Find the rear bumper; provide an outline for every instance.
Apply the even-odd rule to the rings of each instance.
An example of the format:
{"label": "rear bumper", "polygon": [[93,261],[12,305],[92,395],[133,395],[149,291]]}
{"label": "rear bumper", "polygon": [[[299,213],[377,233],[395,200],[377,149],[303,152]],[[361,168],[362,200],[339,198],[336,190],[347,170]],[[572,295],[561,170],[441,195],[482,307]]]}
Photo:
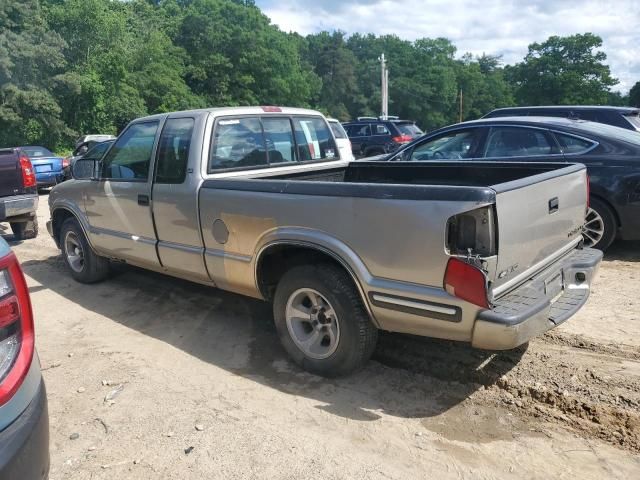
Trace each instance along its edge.
{"label": "rear bumper", "polygon": [[35,213],[37,209],[39,199],[37,194],[28,194],[26,195],[19,195],[0,198],[0,221],[4,221],[11,218],[27,214]]}
{"label": "rear bumper", "polygon": [[36,173],[36,178],[38,187],[53,186],[57,184],[62,182],[64,177],[63,170],[58,172],[52,172]]}
{"label": "rear bumper", "polygon": [[[478,316],[474,326],[472,341],[474,347],[492,350],[502,350],[514,348],[543,333],[561,324],[577,312],[587,301],[590,291],[591,282],[602,258],[602,251],[586,248],[580,250],[576,249],[531,280],[494,302],[494,309],[482,311]],[[561,281],[562,289],[557,291]]]}
{"label": "rear bumper", "polygon": [[38,480],[47,478],[49,470],[49,421],[45,385],[41,382],[36,395],[24,412],[12,423],[0,433],[0,480]]}

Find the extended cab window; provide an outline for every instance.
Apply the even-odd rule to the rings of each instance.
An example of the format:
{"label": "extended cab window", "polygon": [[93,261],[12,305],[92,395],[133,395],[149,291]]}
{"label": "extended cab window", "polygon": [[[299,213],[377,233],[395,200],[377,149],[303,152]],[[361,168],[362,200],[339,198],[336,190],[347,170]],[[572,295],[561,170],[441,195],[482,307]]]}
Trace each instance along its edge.
{"label": "extended cab window", "polygon": [[554,153],[556,153],[549,139],[543,131],[529,128],[513,127],[492,127],[488,139],[486,148],[485,157],[489,158],[496,157],[516,157],[548,155]]}
{"label": "extended cab window", "polygon": [[268,164],[262,125],[259,118],[223,118],[217,122],[213,136],[210,163],[210,170],[258,166],[263,166]]}
{"label": "extended cab window", "polygon": [[317,160],[326,159],[335,159],[337,150],[333,136],[326,122],[321,117],[293,117],[293,121],[296,141],[298,148],[298,157],[299,161]]}
{"label": "extended cab window", "polygon": [[452,131],[429,140],[416,146],[411,152],[410,156],[405,160],[412,161],[421,161],[451,159],[466,159],[472,157],[477,149],[481,131],[478,127],[473,129]]}
{"label": "extended cab window", "polygon": [[158,150],[158,157],[156,179],[156,183],[167,184],[179,184],[183,183],[186,177],[186,172],[194,123],[194,118],[178,118],[167,120],[163,128],[160,138]]}
{"label": "extended cab window", "polygon": [[114,180],[146,180],[148,176],[150,161],[158,126],[158,121],[150,122],[138,123],[131,126],[123,133],[103,160],[102,171],[102,178]]}

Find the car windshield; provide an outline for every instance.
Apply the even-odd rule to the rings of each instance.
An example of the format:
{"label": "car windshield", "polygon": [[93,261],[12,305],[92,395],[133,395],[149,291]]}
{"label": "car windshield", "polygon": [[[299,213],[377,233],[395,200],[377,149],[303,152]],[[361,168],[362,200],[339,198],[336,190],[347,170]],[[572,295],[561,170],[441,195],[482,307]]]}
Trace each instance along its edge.
{"label": "car windshield", "polygon": [[346,132],[340,123],[336,121],[329,121],[329,124],[336,139],[344,139],[348,138]]}
{"label": "car windshield", "polygon": [[21,147],[21,150],[26,153],[28,157],[32,158],[45,157],[50,157],[54,156],[52,152],[43,147],[35,146],[33,147]]}
{"label": "car windshield", "polygon": [[412,123],[396,123],[397,128],[399,129],[402,134],[409,135],[415,137],[421,136],[424,132],[418,127]]}
{"label": "car windshield", "polygon": [[638,132],[622,128],[595,122],[586,121],[578,123],[579,129],[584,131],[603,135],[635,145],[640,146],[640,136]]}
{"label": "car windshield", "polygon": [[631,115],[625,115],[625,118],[638,130],[640,130],[640,116],[637,114],[633,114]]}

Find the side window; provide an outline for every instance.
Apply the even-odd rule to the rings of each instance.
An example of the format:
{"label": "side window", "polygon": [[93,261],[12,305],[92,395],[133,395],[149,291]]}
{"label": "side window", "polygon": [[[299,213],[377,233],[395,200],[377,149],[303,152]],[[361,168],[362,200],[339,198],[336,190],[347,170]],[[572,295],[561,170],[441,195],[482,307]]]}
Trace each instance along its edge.
{"label": "side window", "polygon": [[363,137],[371,135],[370,128],[369,124],[360,124],[358,125],[352,125],[348,127],[348,133],[349,137]]}
{"label": "side window", "polygon": [[212,171],[221,169],[267,165],[267,157],[261,123],[259,118],[226,118],[220,119],[214,128],[210,158],[209,170]]}
{"label": "side window", "polygon": [[267,117],[262,119],[267,150],[269,164],[275,164],[287,162],[292,162],[296,161],[295,152],[295,143],[291,123],[289,118],[281,118]]}
{"label": "side window", "polygon": [[389,135],[390,133],[387,127],[383,124],[375,124],[374,126],[373,124],[374,131],[374,135]]}
{"label": "side window", "polygon": [[114,180],[146,180],[148,176],[150,161],[158,125],[158,121],[133,124],[118,139],[103,161],[102,168],[102,178]]}
{"label": "side window", "polygon": [[321,117],[294,117],[293,120],[296,142],[298,147],[298,159],[302,161],[326,159],[332,159],[336,157],[337,150],[333,136],[326,122]]}
{"label": "side window", "polygon": [[568,154],[577,153],[581,153],[589,149],[596,144],[591,141],[568,135],[558,133],[554,133],[561,147],[563,153]]}
{"label": "side window", "polygon": [[480,139],[480,129],[476,128],[473,129],[452,131],[429,140],[415,147],[407,160],[412,161],[421,161],[451,159],[464,159],[471,158],[477,149],[477,145]]}
{"label": "side window", "polygon": [[541,130],[515,127],[495,127],[491,129],[488,139],[485,153],[485,157],[507,157],[540,156],[555,153],[552,145],[545,134]]}
{"label": "side window", "polygon": [[159,141],[156,182],[163,184],[179,184],[183,183],[186,177],[187,164],[194,125],[194,118],[178,118],[176,119],[168,119],[163,128]]}

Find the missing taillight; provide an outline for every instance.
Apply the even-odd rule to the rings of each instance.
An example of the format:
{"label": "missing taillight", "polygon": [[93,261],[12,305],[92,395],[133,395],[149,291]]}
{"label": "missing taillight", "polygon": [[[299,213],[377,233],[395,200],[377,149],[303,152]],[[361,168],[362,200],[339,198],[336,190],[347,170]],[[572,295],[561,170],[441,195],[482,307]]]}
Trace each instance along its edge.
{"label": "missing taillight", "polygon": [[492,207],[488,206],[467,212],[462,213],[449,218],[446,229],[446,248],[449,254],[454,255],[468,255],[484,257],[495,255],[497,251],[497,244],[495,224],[495,215]]}

